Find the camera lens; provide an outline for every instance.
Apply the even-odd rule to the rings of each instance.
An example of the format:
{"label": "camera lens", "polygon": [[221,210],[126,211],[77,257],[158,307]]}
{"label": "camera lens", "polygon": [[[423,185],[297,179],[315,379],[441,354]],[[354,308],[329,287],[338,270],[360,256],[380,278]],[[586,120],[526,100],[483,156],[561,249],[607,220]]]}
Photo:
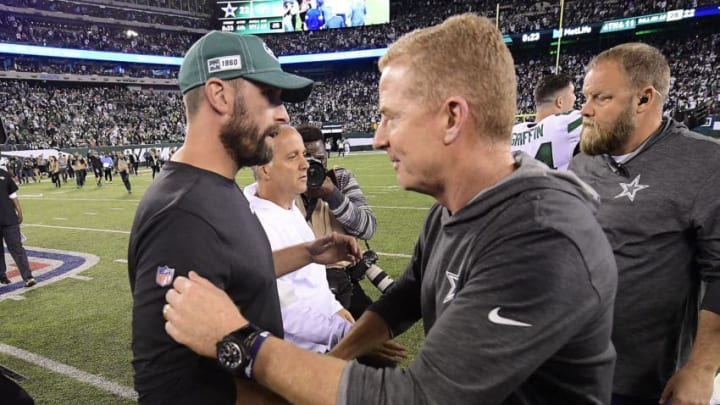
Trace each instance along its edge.
{"label": "camera lens", "polygon": [[321,187],[324,181],[326,176],[325,169],[321,162],[313,158],[307,158],[307,159],[309,165],[307,171],[307,184],[308,188],[317,188]]}
{"label": "camera lens", "polygon": [[365,274],[370,281],[374,285],[383,293],[395,282],[387,273],[374,264],[368,268]]}

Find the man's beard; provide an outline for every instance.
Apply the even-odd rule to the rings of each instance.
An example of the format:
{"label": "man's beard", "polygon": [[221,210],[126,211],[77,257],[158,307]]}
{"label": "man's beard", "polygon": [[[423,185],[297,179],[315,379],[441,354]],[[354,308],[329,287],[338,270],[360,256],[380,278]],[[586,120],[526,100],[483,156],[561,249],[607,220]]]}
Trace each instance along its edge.
{"label": "man's beard", "polygon": [[244,167],[267,164],[272,158],[272,149],[267,143],[266,138],[277,133],[279,128],[277,124],[271,126],[261,133],[256,123],[249,116],[243,102],[242,98],[238,97],[235,101],[232,117],[229,122],[222,127],[220,133],[220,139],[225,149],[231,156],[235,162],[240,167]]}
{"label": "man's beard", "polygon": [[581,151],[589,155],[614,154],[621,150],[634,132],[636,127],[632,120],[632,110],[626,109],[616,120],[616,121],[607,127],[601,125],[596,122],[590,122],[584,121],[580,144]]}

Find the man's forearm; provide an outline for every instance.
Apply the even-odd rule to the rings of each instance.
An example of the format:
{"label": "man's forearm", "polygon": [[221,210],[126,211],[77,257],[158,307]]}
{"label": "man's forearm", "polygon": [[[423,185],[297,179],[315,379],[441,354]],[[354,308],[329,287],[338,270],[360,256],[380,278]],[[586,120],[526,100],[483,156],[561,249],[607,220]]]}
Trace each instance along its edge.
{"label": "man's forearm", "polygon": [[333,210],[336,219],[343,227],[347,233],[364,240],[369,240],[374,236],[376,229],[376,219],[371,209],[366,206],[355,206],[351,200],[345,199],[343,203],[338,208]]}
{"label": "man's forearm", "polygon": [[312,262],[312,258],[307,247],[304,243],[277,250],[272,252],[276,277],[280,277],[286,274],[294,271],[311,263]]}
{"label": "man's forearm", "polygon": [[700,310],[700,320],[695,342],[693,346],[687,363],[670,378],[665,386],[660,399],[661,403],[671,402],[675,404],[707,404],[712,395],[713,389],[713,380],[720,364],[720,315],[707,310]]}
{"label": "man's forearm", "polygon": [[366,311],[355,324],[347,335],[331,350],[330,355],[345,360],[351,360],[368,353],[373,349],[383,342],[391,338],[387,324],[379,315],[371,311]]}
{"label": "man's forearm", "polygon": [[686,366],[696,367],[700,370],[706,370],[714,375],[720,367],[720,315],[707,310],[701,310],[697,335],[688,361]]}
{"label": "man's forearm", "polygon": [[264,386],[255,382],[242,378],[238,378],[235,380],[236,384],[236,405],[245,405],[249,404],[256,405],[271,405],[287,404],[287,402],[281,397]]}
{"label": "man's forearm", "polygon": [[255,380],[295,404],[336,404],[340,383],[344,369],[349,365],[346,361],[300,349],[290,343],[274,338],[268,338],[259,351],[253,366],[253,376]]}
{"label": "man's forearm", "polygon": [[346,171],[346,175],[342,179],[341,189],[338,189],[326,198],[329,206],[336,218],[349,234],[362,239],[368,240],[373,237],[376,230],[377,221],[373,211],[369,206],[365,197],[357,181],[353,175]]}
{"label": "man's forearm", "polygon": [[15,208],[18,219],[22,222],[23,215],[21,207],[18,199],[16,198],[12,199],[11,200]]}

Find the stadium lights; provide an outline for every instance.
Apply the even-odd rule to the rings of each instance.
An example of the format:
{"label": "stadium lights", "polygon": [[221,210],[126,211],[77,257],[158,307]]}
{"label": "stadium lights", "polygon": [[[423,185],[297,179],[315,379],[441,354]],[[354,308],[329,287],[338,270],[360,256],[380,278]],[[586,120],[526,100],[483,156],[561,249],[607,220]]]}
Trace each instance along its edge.
{"label": "stadium lights", "polygon": [[[38,56],[120,62],[161,65],[180,66],[183,58],[166,56],[134,54],[116,52],[94,51],[80,50],[76,49],[0,43],[0,53],[13,54],[27,56]],[[279,56],[280,64],[292,64],[314,62],[349,60],[364,58],[379,58],[387,52],[387,48],[375,49],[315,54]]]}

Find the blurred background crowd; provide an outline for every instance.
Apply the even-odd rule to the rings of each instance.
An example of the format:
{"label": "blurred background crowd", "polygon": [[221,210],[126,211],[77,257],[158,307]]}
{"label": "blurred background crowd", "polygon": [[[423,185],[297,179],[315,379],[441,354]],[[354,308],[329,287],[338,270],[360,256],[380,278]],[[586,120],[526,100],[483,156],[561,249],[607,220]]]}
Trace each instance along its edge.
{"label": "blurred background crowd", "polygon": [[[111,62],[0,53],[0,108],[8,135],[7,149],[32,149],[182,142],[184,129],[184,113],[181,96],[176,87],[165,84],[135,85],[127,83],[127,78],[175,79],[179,66]],[[188,0],[97,0],[86,2],[67,0],[4,0],[0,6],[0,43],[179,57],[198,38],[210,28],[217,27],[217,5],[212,1]],[[510,34],[557,28],[560,11],[559,4],[546,2],[505,1],[498,7],[495,2],[462,0],[411,0],[390,2],[391,23],[341,29],[269,34],[262,36],[277,56],[350,50],[384,48],[400,35],[415,28],[434,24],[453,14],[472,10],[497,20],[502,33]],[[342,124],[346,131],[371,133],[378,123],[377,100],[378,73],[375,59],[286,67],[311,77],[317,81],[314,92],[305,103],[287,105],[293,123]],[[667,33],[659,33],[636,38],[660,47],[670,60],[673,77],[671,96],[665,107],[668,115],[707,104],[713,113],[720,104],[718,57],[720,35],[715,28],[700,26]],[[706,0],[684,1],[654,1],[648,0],[593,2],[574,0],[565,3],[563,18],[565,27],[712,4]],[[518,76],[518,114],[531,114],[534,110],[532,94],[534,86],[543,75],[555,72],[556,56],[545,47],[511,46]],[[560,50],[559,70],[572,76],[579,96],[586,63],[600,50],[614,45],[611,39],[601,43],[569,43]],[[89,76],[114,78],[115,82],[89,84],[80,79]],[[20,74],[19,78],[4,78],[2,72]]]}

